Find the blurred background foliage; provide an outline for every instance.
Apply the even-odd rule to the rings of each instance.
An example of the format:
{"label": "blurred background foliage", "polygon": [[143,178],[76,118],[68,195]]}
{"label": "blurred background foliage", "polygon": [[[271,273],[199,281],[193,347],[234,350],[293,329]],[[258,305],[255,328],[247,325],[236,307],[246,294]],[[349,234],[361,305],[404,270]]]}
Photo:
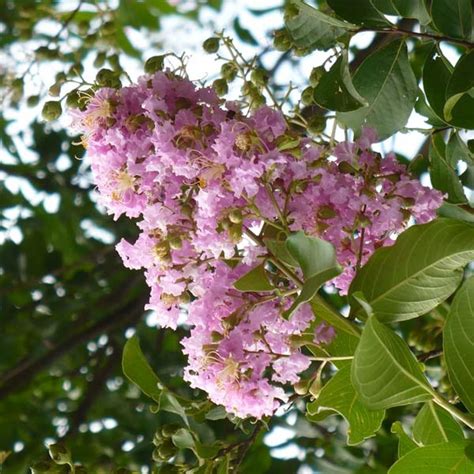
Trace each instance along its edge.
{"label": "blurred background foliage", "polygon": [[[163,382],[177,393],[205,401],[203,394],[193,392],[181,381],[181,371],[185,361],[178,344],[184,328],[175,333],[157,328],[152,315],[142,311],[148,292],[140,274],[124,269],[113,245],[122,237],[134,240],[134,225],[127,220],[114,221],[98,207],[83,149],[67,129],[67,117],[48,125],[39,118],[43,100],[61,97],[83,77],[93,77],[102,66],[118,72],[122,80],[154,53],[168,49],[196,51],[213,29],[223,29],[238,40],[238,44],[255,54],[271,74],[270,86],[278,90],[279,80],[299,82],[294,59],[284,52],[272,51],[271,29],[279,28],[283,22],[280,2],[208,1],[124,0],[116,1],[66,0],[26,1],[0,0],[0,142],[0,327],[1,341],[0,372],[0,451],[12,451],[2,467],[5,474],[25,473],[32,463],[47,457],[46,444],[63,439],[75,461],[85,464],[92,473],[109,473],[124,468],[137,472],[153,472],[152,441],[156,429],[176,418],[172,413],[149,411],[149,401],[123,376],[120,361],[125,339],[138,332],[144,353]],[[380,435],[358,447],[346,447],[345,425],[333,417],[319,423],[309,423],[297,403],[285,415],[274,417],[269,428],[259,431],[250,449],[243,443],[241,473],[320,472],[331,474],[384,472],[396,457],[397,444],[389,434],[391,424],[400,414],[391,409]],[[248,437],[252,429],[240,430],[228,420],[204,421],[200,429],[210,438],[237,444]],[[387,35],[369,34],[367,44],[353,48],[352,70],[374,49],[387,41]],[[420,350],[435,350],[439,344],[434,330],[431,337],[414,323],[403,328],[414,332],[413,343]],[[338,308],[346,304],[343,298],[327,295]],[[423,53],[422,46],[412,53],[414,66]],[[322,116],[323,112],[315,105],[304,113]],[[426,170],[426,159],[418,162],[418,174]],[[426,155],[426,146],[421,146],[422,155]]]}

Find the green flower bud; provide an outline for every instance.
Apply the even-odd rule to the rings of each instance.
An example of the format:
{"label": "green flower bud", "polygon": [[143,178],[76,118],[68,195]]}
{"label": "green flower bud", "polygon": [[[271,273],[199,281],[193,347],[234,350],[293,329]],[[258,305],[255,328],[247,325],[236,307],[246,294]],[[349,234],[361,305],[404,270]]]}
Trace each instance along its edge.
{"label": "green flower bud", "polygon": [[287,30],[286,29],[282,29],[274,32],[274,38],[273,43],[276,50],[281,51],[285,51],[289,50],[292,46],[292,41],[290,36]]}
{"label": "green flower bud", "polygon": [[266,71],[262,69],[259,68],[259,69],[252,70],[250,78],[253,83],[255,86],[260,87],[264,87],[268,81],[268,75]]}
{"label": "green flower bud", "polygon": [[326,126],[326,119],[324,116],[320,115],[314,115],[309,119],[308,124],[308,130],[310,133],[317,134],[323,132]]}
{"label": "green flower bud", "polygon": [[238,72],[238,68],[237,67],[234,63],[230,62],[223,64],[221,68],[221,74],[226,81],[228,82],[232,82],[236,77]]}
{"label": "green flower bud", "polygon": [[60,95],[61,89],[61,84],[57,82],[50,86],[49,89],[49,95],[51,95],[53,97],[57,97]]}
{"label": "green flower bud", "polygon": [[220,44],[219,38],[215,37],[210,37],[204,41],[202,46],[203,46],[204,51],[210,54],[215,53],[218,51]]}
{"label": "green flower bud", "polygon": [[159,457],[162,460],[167,460],[174,456],[176,454],[177,450],[177,449],[170,440],[165,440],[157,449]]}
{"label": "green flower bud", "polygon": [[66,98],[66,104],[68,108],[79,108],[80,104],[80,97],[79,92],[76,88],[68,94]]}
{"label": "green flower bud", "polygon": [[160,55],[158,56],[154,56],[148,59],[145,63],[144,69],[146,74],[154,74],[155,72],[163,70],[164,64],[165,55]]}
{"label": "green flower bud", "polygon": [[161,433],[163,437],[168,438],[172,436],[177,431],[181,428],[181,426],[177,424],[167,424],[163,426],[161,430]]}
{"label": "green flower bud", "polygon": [[40,98],[38,95],[32,95],[34,96],[29,96],[27,99],[27,105],[30,107],[34,107],[37,105],[38,105]]}
{"label": "green flower bud", "polygon": [[106,58],[106,53],[101,51],[96,56],[93,63],[94,67],[99,68],[103,66],[105,62]]}
{"label": "green flower bud", "polygon": [[111,87],[111,84],[116,80],[117,76],[115,72],[109,69],[104,68],[100,70],[99,71],[96,76],[96,81],[99,86]]}
{"label": "green flower bud", "polygon": [[324,74],[325,70],[323,66],[319,66],[314,68],[313,68],[310,75],[309,82],[312,87],[316,87],[318,84],[321,78]]}
{"label": "green flower bud", "polygon": [[65,464],[71,464],[71,454],[68,448],[64,444],[60,443],[55,443],[48,446],[50,456],[55,463],[60,465]]}
{"label": "green flower bud", "polygon": [[239,209],[235,209],[231,210],[228,216],[231,223],[232,222],[234,224],[240,224],[243,220],[242,211]]}
{"label": "green flower bud", "polygon": [[43,118],[47,121],[50,121],[58,119],[61,115],[62,113],[62,109],[61,105],[59,101],[47,101],[44,105],[42,110],[42,114]]}
{"label": "green flower bud", "polygon": [[173,235],[168,238],[170,248],[174,250],[177,250],[181,248],[182,246],[182,240],[180,236],[178,235]]}
{"label": "green flower bud", "polygon": [[227,83],[225,79],[218,79],[213,82],[212,87],[218,96],[221,97],[227,94],[228,92],[228,87]]}
{"label": "green flower bud", "polygon": [[312,87],[308,87],[303,90],[301,97],[301,102],[305,105],[307,106],[313,104],[314,100],[313,98],[314,90]]}

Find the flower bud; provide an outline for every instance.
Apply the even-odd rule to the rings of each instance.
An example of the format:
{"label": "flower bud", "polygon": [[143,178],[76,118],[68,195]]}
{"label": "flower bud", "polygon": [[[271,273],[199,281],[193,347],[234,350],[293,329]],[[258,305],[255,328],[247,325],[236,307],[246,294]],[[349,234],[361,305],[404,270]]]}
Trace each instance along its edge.
{"label": "flower bud", "polygon": [[204,41],[202,46],[203,46],[204,51],[210,54],[215,53],[218,51],[220,45],[219,44],[219,38],[215,37],[210,37]]}
{"label": "flower bud", "polygon": [[148,59],[145,63],[144,69],[145,73],[149,74],[153,74],[159,71],[163,70],[164,64],[164,60],[166,56],[167,55],[157,55],[159,56],[154,56]]}
{"label": "flower bud", "polygon": [[258,87],[262,87],[265,86],[268,81],[268,75],[266,71],[262,69],[259,68],[254,70],[251,73],[250,78],[254,85]]}
{"label": "flower bud", "polygon": [[117,73],[109,69],[105,68],[104,68],[100,70],[99,71],[96,76],[96,81],[99,86],[106,87],[112,87],[112,84],[114,84],[117,78]]}
{"label": "flower bud", "polygon": [[42,110],[42,114],[43,118],[47,121],[50,121],[58,119],[61,115],[62,113],[62,109],[61,105],[59,101],[47,101],[44,105]]}
{"label": "flower bud", "polygon": [[326,126],[326,119],[324,116],[314,114],[308,121],[308,130],[310,133],[317,134],[323,132]]}
{"label": "flower bud", "polygon": [[314,91],[315,90],[311,87],[308,87],[304,89],[301,96],[301,102],[305,105],[307,106],[312,104],[314,101],[313,97]]}
{"label": "flower bud", "polygon": [[243,219],[242,212],[240,209],[235,209],[231,210],[228,216],[230,221],[234,224],[238,224],[242,223]]}
{"label": "flower bud", "polygon": [[337,216],[337,213],[331,206],[327,205],[323,205],[318,209],[317,213],[317,217],[321,219],[329,219],[333,218]]}
{"label": "flower bud", "polygon": [[29,96],[27,99],[27,105],[30,107],[34,107],[37,105],[38,105],[40,98],[38,95],[32,95],[34,96]]}
{"label": "flower bud", "polygon": [[213,82],[212,87],[218,96],[221,97],[227,94],[228,92],[228,87],[227,83],[225,79],[218,79]]}
{"label": "flower bud", "polygon": [[221,68],[221,74],[223,77],[227,82],[231,82],[236,78],[238,71],[238,69],[234,62],[229,62],[224,64],[223,64]]}
{"label": "flower bud", "polygon": [[181,426],[177,424],[167,424],[162,427],[161,432],[162,436],[168,438],[172,436],[177,431],[181,428]]}
{"label": "flower bud", "polygon": [[292,46],[292,41],[290,36],[287,30],[286,29],[282,29],[274,32],[274,38],[273,43],[276,50],[281,51],[285,51],[289,50]]}
{"label": "flower bud", "polygon": [[65,464],[71,464],[71,454],[68,448],[64,444],[60,443],[53,443],[48,446],[50,456],[55,463],[60,465]]}
{"label": "flower bud", "polygon": [[98,52],[95,59],[94,58],[93,66],[97,68],[99,68],[103,66],[105,62],[106,58],[106,56],[105,52],[101,51],[102,52]]}
{"label": "flower bud", "polygon": [[318,84],[321,78],[324,74],[325,73],[325,69],[322,65],[317,67],[313,68],[310,75],[309,82],[312,87],[316,87]]}

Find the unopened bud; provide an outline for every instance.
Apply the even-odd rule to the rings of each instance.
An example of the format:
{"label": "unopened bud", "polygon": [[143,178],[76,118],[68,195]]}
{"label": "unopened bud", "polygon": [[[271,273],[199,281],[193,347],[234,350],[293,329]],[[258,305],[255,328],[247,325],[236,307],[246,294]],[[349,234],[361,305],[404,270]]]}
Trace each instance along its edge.
{"label": "unopened bud", "polygon": [[221,97],[227,94],[228,92],[228,86],[226,80],[221,78],[222,79],[218,79],[213,82],[212,87],[218,96]]}
{"label": "unopened bud", "polygon": [[56,464],[71,464],[71,454],[68,448],[64,444],[60,443],[55,443],[48,446],[50,456]]}
{"label": "unopened bud", "polygon": [[62,109],[61,105],[59,101],[47,101],[44,105],[42,110],[42,114],[43,118],[47,121],[50,121],[58,119],[61,115],[62,113]]}
{"label": "unopened bud", "polygon": [[215,37],[210,37],[204,41],[202,46],[203,46],[204,51],[210,54],[215,53],[218,51],[220,45],[219,44],[219,38]]}

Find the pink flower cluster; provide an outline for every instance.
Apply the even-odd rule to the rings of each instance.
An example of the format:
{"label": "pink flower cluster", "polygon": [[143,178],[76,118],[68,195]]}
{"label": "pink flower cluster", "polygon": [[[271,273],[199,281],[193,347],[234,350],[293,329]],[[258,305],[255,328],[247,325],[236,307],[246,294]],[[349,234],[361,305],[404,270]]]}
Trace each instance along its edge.
{"label": "pink flower cluster", "polygon": [[316,326],[309,305],[304,305],[287,321],[280,314],[290,306],[295,293],[295,286],[275,269],[271,270],[278,292],[240,292],[233,288],[234,282],[269,256],[266,247],[246,238],[263,229],[275,229],[281,236],[298,230],[324,238],[334,245],[344,273],[332,282],[342,291],[346,291],[356,268],[365,262],[377,247],[390,244],[412,216],[422,223],[432,218],[442,196],[410,178],[393,156],[382,157],[370,150],[372,135],[369,130],[355,143],[341,143],[333,149],[315,144],[308,137],[300,137],[291,130],[282,114],[264,106],[249,116],[244,116],[235,103],[223,104],[211,88],[199,88],[193,83],[170,72],[159,72],[154,75],[141,77],[137,84],[117,90],[105,88],[98,90],[85,109],[74,113],[75,122],[84,133],[101,202],[116,219],[123,214],[130,218],[139,218],[140,235],[134,244],[123,240],[116,246],[127,268],[143,269],[152,293],[147,308],[156,311],[161,325],[175,329],[180,318],[192,327],[190,336],[181,341],[189,361],[184,375],[192,386],[206,391],[212,401],[240,417],[271,415],[288,397],[284,384],[297,384],[301,372],[309,367],[311,360],[294,340],[304,334],[318,344],[329,343],[334,335],[333,329],[323,325]]}

